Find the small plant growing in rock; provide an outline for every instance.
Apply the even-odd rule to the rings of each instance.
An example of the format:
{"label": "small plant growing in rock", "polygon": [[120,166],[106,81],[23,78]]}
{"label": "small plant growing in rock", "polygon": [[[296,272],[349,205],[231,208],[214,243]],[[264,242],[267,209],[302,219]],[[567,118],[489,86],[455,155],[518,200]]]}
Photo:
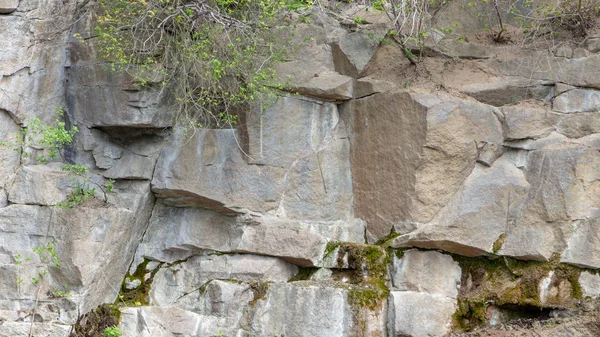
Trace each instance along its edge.
{"label": "small plant growing in rock", "polygon": [[[29,120],[27,127],[22,128],[22,137],[18,137],[17,144],[0,143],[0,146],[14,147],[17,151],[28,148],[36,149],[39,153],[33,158],[40,163],[46,163],[50,160],[62,156],[61,151],[63,148],[72,144],[74,135],[80,130],[74,125],[69,131],[66,127],[66,123],[61,120],[64,115],[64,111],[59,107],[56,113],[56,119],[52,125],[44,125],[39,118],[35,117]],[[104,202],[107,202],[109,193],[113,192],[115,180],[109,178],[105,185],[100,184],[95,182],[90,179],[88,167],[83,165],[69,164],[65,164],[62,168],[63,172],[68,172],[71,177],[71,182],[75,184],[71,194],[66,201],[57,203],[57,206],[71,208],[92,197],[96,197],[96,189],[102,190]],[[228,115],[223,117],[232,124],[236,123],[235,116]],[[21,151],[24,158],[30,157],[28,151]]]}
{"label": "small plant growing in rock", "polygon": [[116,326],[112,326],[104,329],[103,336],[106,337],[116,337],[123,336],[123,335],[120,329]]}

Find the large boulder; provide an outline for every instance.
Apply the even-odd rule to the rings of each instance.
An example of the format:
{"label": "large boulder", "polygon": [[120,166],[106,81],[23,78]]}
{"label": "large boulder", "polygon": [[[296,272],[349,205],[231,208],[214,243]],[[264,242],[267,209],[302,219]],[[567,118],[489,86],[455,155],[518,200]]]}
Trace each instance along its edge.
{"label": "large boulder", "polygon": [[393,261],[392,278],[393,289],[390,293],[388,315],[391,336],[408,336],[412,337],[429,336],[444,336],[448,333],[452,320],[452,316],[456,309],[456,301],[461,278],[461,268],[449,255],[445,255],[438,252],[428,251],[409,250],[400,258],[394,257]]}
{"label": "large boulder", "polygon": [[429,222],[445,206],[474,168],[477,161],[489,167],[502,152],[503,130],[499,117],[500,112],[487,105],[455,99],[447,96],[430,94],[415,94],[399,91],[373,95],[344,104],[342,112],[351,136],[351,156],[355,214],[367,222],[367,236],[369,241],[373,242],[388,234],[393,227],[400,233],[414,229],[416,225]]}
{"label": "large boulder", "polygon": [[345,220],[351,218],[352,183],[350,178],[348,141],[335,104],[300,98],[290,97],[281,99],[261,113],[254,111],[248,115],[242,129],[212,130],[200,129],[188,135],[178,131],[161,152],[153,179],[153,191],[165,199],[166,203],[177,206],[198,206],[229,214],[248,211],[270,212],[296,219],[319,220]]}
{"label": "large boulder", "polygon": [[155,208],[147,231],[137,251],[132,271],[146,258],[153,260],[170,263],[188,258],[207,250],[222,252],[239,252],[280,257],[299,266],[315,266],[321,261],[327,242],[336,241],[363,242],[364,224],[360,221],[309,222],[276,217],[243,215],[239,216],[230,216],[198,208],[188,208],[168,207],[158,202]]}
{"label": "large boulder", "polygon": [[385,304],[376,305],[371,308],[367,306],[361,306],[353,296],[358,296],[358,293],[344,287],[329,286],[325,283],[299,282],[292,283],[279,283],[270,285],[265,297],[256,304],[252,325],[253,330],[264,336],[278,336],[283,334],[294,337],[307,336],[385,336],[386,327],[384,310]]}
{"label": "large boulder", "polygon": [[19,0],[0,0],[0,14],[6,14],[14,12],[18,7],[19,3]]}
{"label": "large boulder", "polygon": [[[564,257],[577,264],[595,263],[595,258],[589,255],[590,251],[596,250],[596,243],[587,241],[585,233],[590,225],[594,227],[600,193],[598,186],[600,163],[600,155],[597,150],[566,142],[558,142],[539,146],[528,154],[525,169],[525,175],[530,188],[527,196],[520,207],[519,213],[512,217],[507,228],[506,239],[499,253],[525,259],[548,260],[555,253],[559,254],[568,248]],[[582,239],[588,243],[583,245]],[[586,254],[590,260],[585,259]]]}

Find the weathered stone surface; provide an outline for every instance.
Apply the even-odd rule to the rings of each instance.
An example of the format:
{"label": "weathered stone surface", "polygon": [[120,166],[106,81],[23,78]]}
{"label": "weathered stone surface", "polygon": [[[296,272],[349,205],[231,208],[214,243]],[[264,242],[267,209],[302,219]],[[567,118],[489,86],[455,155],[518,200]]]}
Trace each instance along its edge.
{"label": "weathered stone surface", "polygon": [[[125,308],[121,309],[121,319],[119,327],[125,336],[153,337],[156,336],[173,337],[180,336],[201,336],[197,333],[202,322],[202,316],[182,309],[174,306],[169,307],[139,307]],[[216,331],[211,332],[216,334]]]}
{"label": "weathered stone surface", "polygon": [[199,289],[210,280],[229,280],[248,283],[259,282],[286,282],[298,272],[297,267],[289,264],[280,259],[268,257],[251,255],[211,255],[207,256],[195,256],[180,264],[165,268],[161,268],[154,277],[150,294],[149,294],[151,305],[166,306],[178,303],[182,308],[196,312],[202,313],[194,308],[195,304],[190,299],[203,295]]}
{"label": "weathered stone surface", "polygon": [[247,117],[248,146],[241,130],[199,130],[189,137],[184,136],[182,132],[177,132],[170,143],[162,150],[153,179],[153,191],[165,199],[167,203],[178,206],[193,205],[228,213],[246,210],[265,212],[272,211],[284,216],[299,219],[338,220],[351,218],[352,185],[349,170],[348,143],[334,104],[295,98],[284,98],[267,109],[263,114],[253,113]]}
{"label": "weathered stone surface", "polygon": [[506,139],[524,139],[528,138],[535,139],[543,138],[547,136],[556,129],[555,125],[559,118],[559,116],[541,108],[511,107],[504,107],[500,109],[504,115],[506,123],[508,127],[506,134]]}
{"label": "weathered stone surface", "polygon": [[470,59],[485,59],[494,58],[497,53],[496,49],[489,46],[480,44],[464,42],[457,41],[456,39],[444,39],[434,46],[442,53],[451,57],[456,57]]}
{"label": "weathered stone surface", "polygon": [[271,284],[264,299],[257,302],[252,327],[253,331],[259,331],[262,336],[277,336],[283,334],[290,336],[385,336],[385,315],[383,311],[385,306],[376,306],[372,311],[368,307],[352,306],[349,290],[339,287],[328,287],[326,283],[294,282],[296,283],[287,283]]}
{"label": "weathered stone surface", "polygon": [[25,204],[48,205],[53,205],[66,200],[71,188],[74,186],[68,173],[64,171],[60,168],[64,165],[60,163],[54,163],[47,165],[36,165],[24,166],[19,169],[8,193],[8,200],[13,203]]}
{"label": "weathered stone surface", "polygon": [[360,75],[362,71],[374,55],[379,43],[377,39],[368,36],[368,34],[364,32],[353,32],[344,36],[332,44],[333,58],[335,70],[341,74],[356,78]]}
{"label": "weathered stone surface", "polygon": [[7,112],[0,109],[0,164],[0,188],[5,189],[5,185],[11,175],[13,175],[20,161],[20,156],[19,149],[17,146],[17,140],[20,135],[20,129]]}
{"label": "weathered stone surface", "polygon": [[[595,214],[589,219],[574,221],[574,232],[568,240],[566,249],[561,256],[561,261],[583,267],[592,268],[600,268],[600,239],[597,234],[600,229],[600,211],[596,208]],[[596,193],[594,202],[598,205],[600,194],[600,187],[596,180]]]}
{"label": "weathered stone surface", "polygon": [[412,229],[412,224],[429,222],[449,200],[475,166],[476,161],[481,160],[490,164],[502,151],[503,130],[494,108],[481,104],[453,99],[445,96],[424,94],[409,94],[401,91],[374,95],[347,103],[343,108],[343,115],[351,135],[352,150],[351,155],[355,200],[355,214],[368,222],[367,232],[368,240],[372,242],[388,234],[393,225],[399,233]]}
{"label": "weathered stone surface", "polygon": [[589,89],[575,89],[564,92],[553,99],[553,109],[558,112],[569,113],[600,111],[600,91]]}
{"label": "weathered stone surface", "polygon": [[580,275],[579,282],[582,292],[582,297],[588,297],[595,298],[600,297],[600,275],[591,273],[587,271],[583,271]]}
{"label": "weathered stone surface", "polygon": [[493,77],[490,82],[478,83],[469,83],[460,87],[460,90],[466,93],[481,102],[495,106],[502,106],[519,102],[525,100],[532,99],[543,100],[548,97],[552,90],[552,86],[543,81],[527,79],[515,78]]}
{"label": "weathered stone surface", "polygon": [[405,291],[409,291],[432,294],[436,294],[455,299],[457,296],[461,278],[461,269],[457,262],[454,261],[451,256],[442,254],[434,251],[429,251],[407,250],[401,258],[393,257],[392,282],[394,290]]}
{"label": "weathered stone surface", "polygon": [[596,113],[579,113],[575,114],[569,114],[562,116],[557,125],[557,131],[570,138],[578,138],[590,135],[594,133],[600,133],[600,114]]}
{"label": "weathered stone surface", "polygon": [[333,72],[323,72],[325,73],[316,74],[313,78],[302,84],[292,89],[298,93],[298,94],[328,101],[345,101],[353,98],[354,94],[354,79],[350,77]]}
{"label": "weathered stone surface", "polygon": [[167,203],[179,206],[198,206],[232,214],[233,209],[246,208],[255,211],[268,211],[277,207],[282,187],[278,183],[286,173],[283,168],[268,166],[248,165],[238,144],[242,141],[240,131],[231,129],[221,130],[210,130],[202,129],[188,136],[181,132],[177,132],[161,152],[152,182],[153,192],[166,199]]}
{"label": "weathered stone surface", "polygon": [[[247,327],[245,318],[251,314],[251,306],[249,302],[259,299],[250,285],[237,282],[215,280],[206,282],[200,286],[201,290],[195,289],[174,299],[171,304],[183,309],[188,310],[188,312],[201,315],[201,323],[198,329],[197,335],[202,336],[209,336],[221,331],[223,335],[238,335],[238,332]],[[167,304],[164,306],[168,307],[171,305]]]}
{"label": "weathered stone surface", "polygon": [[93,129],[88,133],[84,129],[84,150],[91,150],[97,167],[106,171],[102,172],[103,177],[114,179],[132,179],[151,180],[160,151],[167,136],[166,133],[159,129],[142,130],[134,128],[124,128],[110,128],[103,131],[99,129]]}
{"label": "weathered stone surface", "polygon": [[349,156],[349,141],[344,125],[334,104],[299,98],[286,98],[273,105],[261,114],[253,111],[247,115],[249,162],[254,165],[286,169],[285,173],[276,184],[284,186],[276,214],[296,219],[317,220],[341,220],[352,219],[352,183]]}
{"label": "weathered stone surface", "polygon": [[168,207],[158,203],[155,208],[146,235],[138,248],[132,270],[146,258],[170,263],[196,255],[207,249],[222,252],[240,252],[280,257],[299,265],[316,265],[322,257],[327,242],[334,241],[363,242],[364,225],[361,221],[307,222],[274,217],[228,216],[203,209]]}
{"label": "weathered stone surface", "polygon": [[0,0],[0,14],[6,14],[10,13],[14,11],[18,8],[19,2],[19,0]]}
{"label": "weathered stone surface", "polygon": [[[569,239],[577,230],[577,223],[582,220],[597,218],[594,211],[597,207],[600,194],[598,188],[600,154],[595,150],[571,144],[555,144],[539,150],[531,151],[528,155],[525,173],[528,182],[531,186],[527,197],[517,217],[509,223],[507,235],[504,245],[499,253],[525,259],[548,260],[553,253],[562,253],[570,241],[583,236],[576,235]],[[594,249],[591,245],[586,249]],[[589,224],[595,223],[590,220]]]}
{"label": "weathered stone surface", "polygon": [[28,322],[4,322],[0,327],[0,336],[23,337],[35,336],[38,337],[65,337],[69,336],[71,327],[57,324],[46,324],[38,323],[32,324]]}
{"label": "weathered stone surface", "polygon": [[451,298],[440,295],[423,293],[410,291],[392,291],[389,300],[389,312],[390,336],[400,336],[419,337],[424,336],[439,337],[443,337],[450,331],[450,327],[452,320],[452,315],[456,309],[456,300]]}
{"label": "weathered stone surface", "polygon": [[[75,40],[69,46],[69,65],[67,72],[69,79],[66,95],[70,103],[70,109],[74,112],[75,119],[87,126],[100,127],[121,127],[162,128],[172,126],[175,120],[175,114],[164,112],[174,102],[169,90],[162,90],[159,84],[162,80],[159,74],[148,80],[148,86],[143,88],[138,84],[136,84],[134,75],[137,70],[133,66],[126,72],[112,71],[105,65],[96,61],[96,52],[94,43],[85,43]],[[82,34],[87,34],[88,30],[93,30],[93,25],[87,17],[77,28]],[[159,68],[157,74],[161,73]]]}
{"label": "weathered stone surface", "polygon": [[253,253],[280,257],[284,259],[300,266],[315,266],[322,258],[327,242],[326,238],[307,229],[303,228],[302,224],[284,220],[276,220],[274,219],[263,222],[267,226],[247,226],[235,251],[247,253]]}
{"label": "weathered stone surface", "polygon": [[394,91],[398,89],[397,85],[392,82],[385,81],[367,78],[362,78],[357,80],[355,84],[355,89],[354,98],[361,98],[375,94],[390,91]]}
{"label": "weathered stone surface", "polygon": [[546,80],[554,82],[560,82],[574,86],[600,89],[600,69],[596,66],[600,60],[600,54],[595,54],[582,58],[575,59],[557,58],[543,51],[535,55],[524,57],[519,57],[499,58],[488,61],[492,67],[497,69],[504,75],[523,77],[529,79],[533,79]]}
{"label": "weathered stone surface", "polygon": [[529,185],[522,172],[515,165],[504,158],[499,158],[490,169],[479,164],[448,203],[431,222],[408,234],[398,237],[391,245],[395,247],[416,246],[427,248],[439,248],[452,252],[469,256],[479,255],[485,252],[493,252],[493,244],[505,231],[510,221],[517,216],[529,189]]}
{"label": "weathered stone surface", "polygon": [[595,37],[593,38],[588,38],[587,41],[587,47],[590,52],[595,53],[599,52],[600,50],[600,37]]}

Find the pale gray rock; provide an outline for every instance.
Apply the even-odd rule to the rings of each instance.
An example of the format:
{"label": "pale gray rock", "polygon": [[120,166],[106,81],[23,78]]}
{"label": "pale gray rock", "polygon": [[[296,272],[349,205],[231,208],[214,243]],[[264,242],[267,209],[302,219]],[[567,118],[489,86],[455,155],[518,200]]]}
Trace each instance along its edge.
{"label": "pale gray rock", "polygon": [[68,337],[70,334],[71,327],[66,325],[54,324],[38,323],[32,324],[28,322],[4,322],[0,327],[0,336],[21,337],[27,337],[31,336],[42,337]]}
{"label": "pale gray rock", "polygon": [[286,282],[297,274],[298,268],[277,258],[252,255],[209,255],[207,256],[195,256],[190,258],[183,263],[160,269],[154,277],[151,290],[149,294],[152,305],[167,306],[179,303],[182,308],[196,312],[202,313],[194,309],[194,301],[189,301],[190,297],[202,295],[197,293],[205,284],[212,280],[229,280],[246,283],[261,282]]}
{"label": "pale gray rock", "polygon": [[363,242],[364,225],[362,221],[309,222],[266,216],[261,217],[243,216],[233,217],[202,209],[169,207],[157,202],[144,238],[138,248],[131,272],[146,258],[171,263],[209,250],[221,252],[240,252],[280,257],[299,265],[316,265],[322,257],[327,242],[334,241]]}
{"label": "pale gray rock", "polygon": [[131,280],[130,278],[126,278],[124,282],[124,285],[127,290],[132,290],[138,288],[141,284],[141,280],[137,279],[135,279]]}
{"label": "pale gray rock", "polygon": [[477,83],[469,83],[460,87],[460,90],[481,102],[495,106],[502,106],[510,104],[514,104],[521,101],[530,99],[545,100],[551,93],[552,87],[548,82],[544,81],[509,77],[493,77],[489,82]]}
{"label": "pale gray rock", "polygon": [[504,107],[500,109],[504,115],[505,120],[508,127],[506,134],[506,139],[536,139],[543,138],[547,136],[556,129],[556,124],[559,118],[559,115],[550,112],[542,108],[514,107]]}
{"label": "pale gray rock", "polygon": [[[581,246],[581,242],[569,244],[570,241],[584,239],[584,234],[577,234],[578,231],[585,231],[586,226],[578,226],[579,221],[593,226],[600,193],[596,187],[599,176],[600,155],[597,150],[573,144],[555,144],[540,150],[531,151],[528,155],[525,173],[527,180],[531,187],[519,213],[509,224],[504,245],[499,253],[524,259],[547,260],[555,253],[561,253],[569,246],[570,248],[564,253],[565,257],[576,252],[567,253],[573,249],[596,249],[593,243]],[[595,260],[591,256],[589,260],[574,257],[568,261],[584,264]],[[575,248],[574,244],[582,248]]]}
{"label": "pale gray rock", "polygon": [[424,224],[411,233],[400,236],[392,242],[391,247],[407,247],[414,246],[426,248],[436,248],[468,256],[474,256],[493,252],[493,244],[505,231],[510,222],[517,217],[529,190],[529,185],[522,171],[505,158],[501,156],[490,168],[478,164],[471,174],[448,203],[430,223]]}
{"label": "pale gray rock", "polygon": [[252,253],[264,255],[277,256],[297,265],[305,267],[317,265],[323,256],[327,242],[326,238],[303,227],[302,223],[293,222],[288,220],[282,220],[270,219],[261,226],[247,226],[235,251],[246,253]]}
{"label": "pale gray rock", "polygon": [[175,133],[170,142],[165,145],[159,157],[152,183],[152,191],[160,197],[166,198],[165,202],[179,207],[190,206],[198,206],[234,215],[236,209],[246,209],[262,212],[275,209],[278,205],[282,187],[279,183],[286,173],[284,168],[269,166],[248,165],[243,151],[239,144],[243,141],[242,134],[237,130],[231,129],[215,130],[199,129],[188,135],[181,131]]}
{"label": "pale gray rock", "polygon": [[312,220],[345,220],[351,218],[352,185],[349,166],[349,144],[335,104],[290,97],[281,99],[261,113],[255,111],[247,117],[246,127],[247,135],[240,130],[213,130],[199,129],[186,136],[179,130],[161,152],[152,183],[154,192],[165,199],[165,203],[176,206],[196,206],[230,214],[247,210],[261,212],[271,211],[290,218]]}
{"label": "pale gray rock", "polygon": [[596,66],[600,60],[600,54],[595,54],[582,58],[575,59],[557,58],[553,55],[541,50],[535,54],[522,57],[518,56],[514,57],[498,58],[490,60],[488,64],[499,71],[504,75],[521,77],[526,79],[543,80],[554,82],[559,82],[573,86],[600,89],[600,69]]}
{"label": "pale gray rock", "polygon": [[410,291],[431,294],[436,294],[455,299],[457,298],[461,277],[461,269],[457,262],[454,261],[451,256],[442,254],[434,251],[429,251],[407,250],[401,258],[393,257],[393,265],[391,277],[394,290],[405,291]]}
{"label": "pale gray rock", "polygon": [[553,110],[564,113],[574,113],[596,111],[600,111],[600,91],[591,89],[573,89],[559,95],[553,99]]}
{"label": "pale gray rock", "polygon": [[186,309],[197,314],[201,315],[202,320],[197,332],[197,336],[211,336],[221,331],[221,335],[238,335],[247,325],[246,319],[251,313],[252,307],[250,302],[258,300],[257,295],[250,285],[218,280],[213,280],[202,285],[201,290],[195,290],[187,294],[182,295],[176,302],[177,307]]}
{"label": "pale gray rock", "polygon": [[562,116],[558,122],[557,127],[557,131],[570,138],[578,138],[590,135],[596,133],[600,133],[600,114],[596,113],[577,113],[575,114],[569,114]]}
{"label": "pale gray rock", "polygon": [[0,0],[0,14],[7,14],[11,13],[17,9],[19,4],[19,0]]}
{"label": "pale gray rock", "polygon": [[20,160],[20,151],[21,149],[17,141],[21,136],[19,127],[10,116],[7,112],[0,109],[0,164],[0,188],[6,189],[7,188],[6,184],[8,180],[15,172]]}
{"label": "pale gray rock", "polygon": [[71,181],[73,177],[69,175],[69,173],[62,170],[63,163],[53,163],[45,165],[35,165],[23,166],[17,171],[15,180],[13,182],[11,187],[8,192],[8,200],[13,203],[43,205],[55,205],[60,202],[64,202],[67,198],[75,184]]}
{"label": "pale gray rock", "polygon": [[[75,40],[70,46],[70,63],[67,72],[69,79],[69,84],[66,94],[70,102],[76,120],[80,121],[87,126],[100,127],[127,127],[150,128],[163,128],[173,126],[175,119],[175,114],[163,112],[169,105],[174,103],[169,90],[161,90],[159,85],[151,85],[143,88],[135,83],[136,68],[132,68],[125,72],[114,71],[95,61],[95,51],[92,44],[84,44]],[[162,78],[150,79],[149,84],[161,83]]]}
{"label": "pale gray rock", "polygon": [[[199,336],[198,329],[201,324],[202,316],[182,309],[177,307],[132,307],[121,309],[121,320],[119,326],[120,329],[125,336],[152,337],[158,336],[169,337],[184,336],[188,337],[195,336]],[[217,330],[212,333],[216,334]]]}
{"label": "pale gray rock", "polygon": [[449,332],[452,320],[452,316],[456,309],[456,299],[451,298],[436,294],[431,294],[409,291],[394,291],[390,292],[388,317],[389,315],[390,336],[397,336],[420,337],[443,337]]}
{"label": "pale gray rock", "polygon": [[141,243],[137,249],[136,256],[130,272],[134,272],[136,266],[143,262],[144,258],[170,263],[188,258],[205,250],[211,250],[223,252],[232,252],[239,242],[243,232],[243,225],[237,223],[236,217],[228,216],[198,208],[190,208],[168,207],[160,203],[156,203],[150,219],[148,228]]}
{"label": "pale gray rock", "polygon": [[371,310],[367,307],[354,306],[350,301],[350,291],[341,287],[329,286],[325,283],[296,282],[292,283],[279,283],[270,285],[265,299],[258,301],[255,307],[254,319],[252,323],[252,331],[257,331],[262,336],[277,336],[284,334],[291,337],[310,336],[384,336],[386,327],[384,309],[386,305],[378,306]]}
{"label": "pale gray rock", "polygon": [[[248,161],[254,165],[260,165],[264,170],[271,166],[273,170],[285,169],[284,175],[272,177],[280,180],[275,182],[282,191],[276,213],[290,218],[312,220],[344,220],[352,218],[352,183],[349,156],[350,152],[348,138],[344,125],[340,118],[335,104],[300,98],[292,97],[281,99],[261,113],[252,110],[247,116],[248,142]],[[270,179],[260,183],[263,185],[271,183]],[[258,186],[250,189],[257,190]]]}
{"label": "pale gray rock", "polygon": [[120,127],[122,128],[110,128],[103,131],[93,128],[89,134],[84,129],[84,149],[92,151],[95,163],[98,168],[105,170],[102,174],[105,178],[121,179],[151,180],[160,151],[167,136],[163,130],[158,130],[152,129],[148,130]]}
{"label": "pale gray rock", "polygon": [[473,43],[457,41],[456,39],[444,39],[432,47],[441,53],[450,57],[456,58],[456,57],[468,59],[488,59],[493,58],[498,54],[497,50],[489,45],[485,45]]}
{"label": "pale gray rock", "polygon": [[[574,232],[568,240],[566,249],[561,256],[561,261],[582,267],[589,268],[600,268],[600,240],[596,234],[600,229],[600,210],[596,209],[596,213],[594,217],[589,219],[574,221],[573,226],[575,227]],[[600,193],[596,193],[596,203],[599,199]]]}
{"label": "pale gray rock", "polygon": [[371,37],[365,32],[353,32],[342,37],[337,41],[332,43],[333,59],[336,71],[341,74],[356,78],[358,78],[361,73],[373,56],[379,44],[379,41],[373,37]]}
{"label": "pale gray rock", "polygon": [[587,271],[582,271],[579,278],[579,283],[581,287],[583,297],[587,297],[596,298],[600,297],[600,275],[591,273]]}
{"label": "pale gray rock", "polygon": [[355,86],[355,90],[354,95],[356,99],[361,98],[375,94],[384,92],[397,90],[398,87],[395,83],[387,81],[379,80],[371,78],[362,78],[356,81]]}
{"label": "pale gray rock", "polygon": [[354,79],[350,77],[333,72],[324,72],[316,75],[306,82],[301,84],[296,87],[292,88],[296,93],[301,95],[329,101],[344,101],[352,99],[354,96]]}
{"label": "pale gray rock", "polygon": [[587,41],[587,47],[590,52],[595,53],[599,52],[600,50],[600,37],[594,37],[592,38],[588,38]]}
{"label": "pale gray rock", "polygon": [[316,10],[313,13],[306,13],[305,16],[312,20],[311,24],[301,23],[296,24],[293,35],[290,39],[292,44],[298,46],[290,61],[278,63],[274,67],[278,81],[293,92],[293,88],[302,85],[322,73],[335,72],[332,51],[331,40],[347,34],[345,29],[341,28],[339,22],[322,11]]}

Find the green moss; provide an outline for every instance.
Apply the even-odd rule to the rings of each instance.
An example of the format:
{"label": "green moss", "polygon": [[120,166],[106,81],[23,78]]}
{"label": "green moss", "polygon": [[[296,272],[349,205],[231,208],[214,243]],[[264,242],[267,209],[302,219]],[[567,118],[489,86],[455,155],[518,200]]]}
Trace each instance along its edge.
{"label": "green moss", "polygon": [[[459,295],[459,309],[454,318],[455,325],[460,329],[469,330],[486,323],[485,310],[487,304],[510,309],[513,313],[526,315],[531,313],[532,308],[537,308],[541,310],[547,308],[562,308],[573,307],[582,297],[581,287],[578,281],[582,269],[559,262],[557,255],[546,262],[519,260],[507,257],[468,257],[452,255],[459,264],[462,270],[461,288]],[[540,299],[539,286],[542,280],[548,277],[552,271],[551,287],[558,290],[543,304]]]}
{"label": "green moss", "polygon": [[328,242],[325,249],[324,256],[325,257],[329,256],[342,244],[339,242],[332,241],[334,242]]}
{"label": "green moss", "polygon": [[477,327],[481,326],[485,324],[487,320],[486,315],[487,307],[484,300],[480,299],[471,301],[463,300],[459,300],[458,303],[457,310],[453,316],[453,320],[454,324],[462,330],[466,331],[470,331]]}
{"label": "green moss", "polygon": [[388,248],[395,239],[401,235],[401,234],[394,232],[396,231],[392,228],[391,232],[387,235],[378,240],[375,244],[384,248]]}
{"label": "green moss", "polygon": [[319,268],[299,268],[298,273],[292,278],[288,281],[291,282],[309,280],[312,276]]}
{"label": "green moss", "polygon": [[366,307],[373,310],[380,306],[388,296],[390,291],[383,280],[373,280],[361,285],[355,285],[350,288],[348,293],[350,304],[361,307]]}
{"label": "green moss", "polygon": [[[155,274],[158,270],[158,268],[151,272],[147,280],[146,278],[147,270],[146,272],[147,266],[150,260],[144,258],[144,261],[138,266],[133,274],[127,273],[122,283],[121,290],[115,303],[116,305],[127,306],[139,306],[148,304],[148,294]],[[126,288],[126,283],[125,281],[128,277],[130,281],[139,280],[141,284],[136,288],[131,290]]]}
{"label": "green moss", "polygon": [[251,283],[250,286],[252,288],[253,294],[253,300],[248,303],[252,306],[253,306],[261,299],[265,298],[269,288],[269,283],[267,282],[254,282],[256,283]]}
{"label": "green moss", "polygon": [[501,234],[497,240],[493,243],[493,252],[496,253],[501,249],[504,243],[505,237],[506,239],[506,234]]}

